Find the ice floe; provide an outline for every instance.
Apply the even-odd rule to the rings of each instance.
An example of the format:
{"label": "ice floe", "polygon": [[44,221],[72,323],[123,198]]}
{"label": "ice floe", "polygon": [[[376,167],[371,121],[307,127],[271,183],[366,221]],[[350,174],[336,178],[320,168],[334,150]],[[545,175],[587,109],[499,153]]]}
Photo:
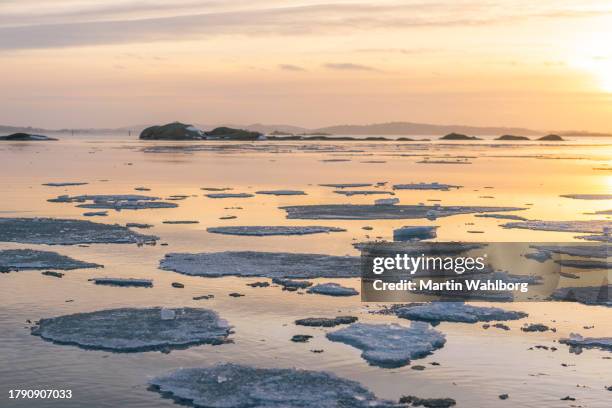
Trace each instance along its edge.
{"label": "ice floe", "polygon": [[431,183],[417,183],[401,184],[397,184],[393,185],[393,190],[433,190],[448,191],[451,189],[458,189],[462,187],[458,185],[444,184],[436,182]]}
{"label": "ice floe", "polygon": [[568,244],[564,245],[531,245],[530,247],[544,252],[562,254],[573,256],[592,258],[606,258],[612,255],[612,249],[607,245],[573,245]]}
{"label": "ice floe", "polygon": [[508,220],[523,221],[527,221],[527,218],[521,216],[509,214],[477,214],[476,217],[487,218],[492,218]]}
{"label": "ice floe", "polygon": [[82,195],[76,196],[62,195],[46,201],[57,203],[81,203],[76,206],[80,208],[97,209],[113,209],[117,211],[128,209],[132,210],[145,209],[168,208],[176,208],[178,204],[161,201],[159,197],[155,197],[135,194],[122,194],[120,195]]}
{"label": "ice floe", "polygon": [[605,283],[600,286],[568,287],[558,288],[550,297],[554,300],[576,302],[588,305],[593,305],[612,306],[612,285]]}
{"label": "ice floe", "polygon": [[242,251],[228,251],[224,252],[194,253],[169,253],[160,262],[160,268],[193,276],[216,277],[232,275],[237,276],[259,276],[275,278],[358,277],[361,273],[359,257],[347,256],[335,256],[319,254]]}
{"label": "ice floe", "polygon": [[368,187],[374,185],[371,183],[339,183],[335,184],[319,184],[319,186],[335,188],[351,188]]}
{"label": "ice floe", "polygon": [[612,221],[604,220],[589,220],[567,221],[549,221],[531,220],[533,221],[515,222],[511,222],[500,225],[505,228],[514,228],[547,231],[584,233],[602,233],[606,229],[612,228]]}
{"label": "ice floe", "polygon": [[587,200],[607,200],[612,199],[612,194],[567,194],[565,195],[561,195],[561,197],[574,199]]}
{"label": "ice floe", "polygon": [[158,237],[136,233],[126,227],[115,224],[105,224],[82,220],[47,218],[0,218],[0,242],[14,242],[35,244],[66,245],[101,243],[140,243],[157,240]]}
{"label": "ice floe", "polygon": [[309,287],[313,285],[313,283],[309,281],[300,280],[296,280],[284,278],[273,278],[272,281],[274,283],[282,286],[284,290],[299,289],[304,289]]}
{"label": "ice floe", "polygon": [[13,250],[0,250],[0,270],[4,269],[8,271],[12,270],[16,271],[25,270],[51,269],[68,270],[87,268],[102,268],[102,265],[80,261],[66,256],[61,255],[55,252],[33,250],[31,249],[15,249]]}
{"label": "ice floe", "polygon": [[149,382],[153,389],[176,400],[198,407],[220,407],[301,408],[334,408],[341,407],[364,408],[389,408],[402,406],[390,401],[380,400],[371,392],[355,381],[340,378],[332,374],[324,372],[279,368],[262,368],[226,363],[204,368],[183,368],[154,378]]}
{"label": "ice floe", "polygon": [[46,183],[42,184],[43,186],[56,187],[76,186],[86,185],[89,183],[85,182],[48,182],[50,183]]}
{"label": "ice floe", "polygon": [[436,235],[437,226],[405,226],[400,228],[393,230],[393,237],[394,241],[403,241],[424,240],[429,239],[436,238],[437,234]]}
{"label": "ice floe", "polygon": [[254,197],[254,195],[253,194],[245,193],[214,193],[210,194],[206,194],[206,197],[215,199],[234,198],[247,198]]}
{"label": "ice floe", "polygon": [[294,235],[302,235],[323,233],[336,232],[343,232],[347,230],[335,227],[315,226],[228,226],[226,227],[211,227],[207,228],[207,232],[212,233],[232,235],[253,236]]}
{"label": "ice floe", "polygon": [[102,278],[94,278],[90,279],[94,284],[101,285],[115,286],[130,287],[153,287],[153,281],[149,279],[123,278],[114,278],[104,277]]}
{"label": "ice floe", "polygon": [[336,331],[330,332],[326,335],[329,340],[344,343],[362,350],[362,357],[372,365],[390,368],[404,366],[412,360],[425,357],[437,349],[443,347],[446,341],[445,336],[439,331],[431,328],[429,324],[420,322],[413,322],[410,327],[394,324],[374,324],[356,323]]}
{"label": "ice floe", "polygon": [[431,322],[437,323],[441,321],[471,323],[476,323],[482,321],[486,322],[496,320],[496,321],[515,320],[523,318],[527,316],[525,312],[509,311],[494,307],[484,307],[468,305],[462,302],[432,302],[428,304],[404,306],[395,310],[396,315],[401,318]]}
{"label": "ice floe", "polygon": [[360,294],[355,289],[348,287],[341,286],[340,284],[334,283],[323,283],[311,287],[306,291],[309,293],[319,294],[323,295],[334,296],[353,296]]}
{"label": "ice floe", "polygon": [[586,338],[579,334],[571,333],[569,338],[560,339],[560,343],[569,345],[570,347],[581,348],[598,348],[606,350],[612,351],[612,337],[596,338]]}
{"label": "ice floe", "polygon": [[362,195],[394,195],[394,192],[389,191],[377,190],[335,190],[334,193],[347,196]]}
{"label": "ice floe", "polygon": [[334,318],[315,317],[299,319],[294,322],[297,325],[313,327],[334,327],[338,325],[342,325],[351,324],[357,321],[359,319],[354,316],[338,316]]}
{"label": "ice floe", "polygon": [[[124,352],[138,352],[152,350],[166,350],[174,348],[183,348],[200,344],[220,344],[225,342],[231,327],[213,311],[206,309],[190,308],[168,309],[157,307],[155,308],[127,308],[104,310],[86,313],[79,313],[40,320],[36,326],[32,328],[32,334],[57,343],[80,346],[84,348]],[[168,314],[174,314],[174,318],[169,319]]]}
{"label": "ice floe", "polygon": [[288,219],[360,219],[364,220],[383,219],[416,219],[423,218],[434,219],[454,215],[463,214],[493,212],[522,210],[524,208],[508,207],[453,206],[401,205],[365,205],[333,204],[331,205],[320,205],[286,206],[280,208],[286,210]]}
{"label": "ice floe", "polygon": [[299,190],[264,190],[260,191],[256,191],[256,194],[265,195],[275,195],[279,196],[298,195],[305,195],[307,194],[303,191]]}

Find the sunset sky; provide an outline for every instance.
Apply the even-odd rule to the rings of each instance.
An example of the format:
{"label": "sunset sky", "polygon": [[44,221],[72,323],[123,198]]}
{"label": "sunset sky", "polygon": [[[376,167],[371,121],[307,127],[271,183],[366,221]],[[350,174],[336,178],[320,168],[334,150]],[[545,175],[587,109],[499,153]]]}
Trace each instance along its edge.
{"label": "sunset sky", "polygon": [[358,124],[393,121],[527,127],[544,130],[580,129],[594,131],[612,131],[612,1],[577,0],[501,1],[464,0],[400,1],[299,0],[1,0],[0,5],[0,124],[48,127],[113,127],[180,120],[194,123],[282,123],[313,127],[347,123]]}

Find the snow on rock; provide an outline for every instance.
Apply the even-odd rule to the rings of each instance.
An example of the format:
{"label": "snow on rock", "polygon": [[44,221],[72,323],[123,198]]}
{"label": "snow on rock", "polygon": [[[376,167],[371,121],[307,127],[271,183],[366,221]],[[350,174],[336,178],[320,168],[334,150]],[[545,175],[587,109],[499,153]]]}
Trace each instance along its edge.
{"label": "snow on rock", "polygon": [[256,194],[265,195],[275,195],[279,196],[294,195],[305,195],[307,194],[303,191],[299,190],[264,190],[260,191],[256,191]]}
{"label": "snow on rock", "polygon": [[329,340],[345,343],[362,350],[362,357],[372,365],[384,367],[400,367],[408,364],[412,360],[425,357],[437,349],[443,347],[446,341],[445,336],[439,331],[432,328],[426,323],[415,322],[408,328],[397,324],[374,324],[356,323],[349,326],[327,334]]}
{"label": "snow on rock", "polygon": [[136,233],[126,227],[115,224],[105,224],[82,220],[46,218],[0,218],[0,242],[14,242],[34,244],[67,245],[101,243],[139,243],[158,240],[158,237]]}
{"label": "snow on rock", "polygon": [[401,318],[431,322],[436,323],[442,321],[469,323],[495,321],[517,320],[528,316],[525,312],[507,311],[503,309],[494,307],[483,307],[468,305],[462,302],[432,302],[420,305],[414,305],[402,307],[395,310],[396,315]]}
{"label": "snow on rock", "polygon": [[242,251],[229,251],[225,252],[195,253],[169,253],[160,262],[160,268],[188,275],[209,277],[232,276],[255,276],[275,278],[358,277],[361,273],[359,257],[347,256],[335,256],[318,254]]}
{"label": "snow on rock", "polygon": [[228,226],[226,227],[211,227],[207,228],[207,232],[212,233],[232,235],[253,236],[294,235],[303,235],[334,232],[343,232],[347,230],[335,227],[317,226]]}
{"label": "snow on rock", "polygon": [[[167,350],[173,348],[183,348],[200,344],[222,344],[230,333],[230,326],[213,311],[205,309],[190,308],[168,309],[157,308],[123,308],[84,313],[79,313],[40,320],[37,326],[31,329],[32,334],[60,344],[74,345],[89,349],[107,350],[118,352],[139,352],[153,350]],[[168,313],[175,313],[174,318],[168,319]]]}
{"label": "snow on rock", "polygon": [[371,392],[356,382],[338,377],[333,374],[324,372],[276,368],[261,368],[227,363],[205,368],[183,368],[155,378],[150,381],[152,389],[195,407],[222,408],[238,407],[279,408],[334,408],[341,407],[364,408],[388,408],[404,406],[390,401],[380,400]]}
{"label": "snow on rock", "polygon": [[535,230],[548,231],[564,232],[587,233],[591,233],[595,234],[603,232],[605,228],[612,228],[612,221],[604,220],[582,220],[578,221],[535,221],[513,222],[502,224],[501,226],[505,228],[514,228]]}
{"label": "snow on rock", "polygon": [[364,220],[385,219],[418,219],[422,218],[433,219],[454,215],[491,212],[512,211],[522,210],[524,208],[510,207],[492,207],[470,206],[452,206],[402,205],[362,205],[340,204],[329,204],[323,205],[284,206],[279,208],[287,211],[287,218],[292,219],[360,219]]}
{"label": "snow on rock", "polygon": [[344,287],[336,283],[325,283],[323,284],[319,284],[312,287],[307,290],[308,293],[318,294],[332,296],[352,296],[360,294],[354,288]]}
{"label": "snow on rock", "polygon": [[13,270],[17,271],[22,270],[56,269],[65,270],[69,270],[85,268],[102,268],[102,265],[80,261],[66,256],[61,255],[55,252],[26,249],[16,249],[14,250],[0,250],[0,269]]}

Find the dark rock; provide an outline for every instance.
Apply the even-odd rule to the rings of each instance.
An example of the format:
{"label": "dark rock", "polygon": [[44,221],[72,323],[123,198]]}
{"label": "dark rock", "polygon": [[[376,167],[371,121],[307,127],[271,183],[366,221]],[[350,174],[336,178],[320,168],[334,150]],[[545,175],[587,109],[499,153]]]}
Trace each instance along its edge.
{"label": "dark rock", "polygon": [[413,406],[422,406],[428,408],[447,408],[456,405],[456,401],[451,398],[421,398],[414,396],[403,396],[398,400],[402,404],[410,404]]}
{"label": "dark rock", "polygon": [[576,398],[569,396],[567,396],[562,398],[559,400],[566,401],[575,401],[576,399]]}
{"label": "dark rock", "polygon": [[268,282],[255,282],[247,284],[247,286],[254,287],[254,288],[261,287],[269,287],[270,285],[270,283]]}
{"label": "dark rock", "polygon": [[42,275],[55,277],[57,278],[61,278],[65,275],[63,273],[52,271],[44,271],[40,273],[42,274]]}
{"label": "dark rock", "polygon": [[291,341],[296,342],[304,343],[309,341],[313,336],[309,335],[303,335],[300,334],[292,336]]}
{"label": "dark rock", "polygon": [[544,332],[549,330],[551,329],[547,326],[543,324],[535,323],[533,323],[522,327],[521,330],[525,332]]}
{"label": "dark rock", "polygon": [[0,136],[0,141],[52,141],[56,141],[59,139],[52,138],[47,136],[39,135],[24,133],[15,133],[10,135],[4,136]]}
{"label": "dark rock", "polygon": [[411,366],[411,369],[419,371],[421,371],[425,370],[425,366],[421,365],[413,365],[415,366]]}
{"label": "dark rock", "polygon": [[551,134],[539,138],[536,140],[541,141],[564,141],[564,140],[561,136],[553,134]]}
{"label": "dark rock", "polygon": [[171,285],[172,287],[177,288],[184,288],[184,284],[177,282],[173,282]]}
{"label": "dark rock", "polygon": [[255,140],[260,139],[263,135],[260,133],[241,129],[237,129],[226,127],[217,127],[211,131],[205,132],[206,138],[209,139],[237,140]]}
{"label": "dark rock", "polygon": [[501,394],[500,396],[499,394],[499,399],[504,400],[508,399],[509,397],[509,395],[507,394]]}
{"label": "dark rock", "polygon": [[480,138],[473,136],[468,136],[463,134],[457,133],[450,133],[440,138],[440,140],[481,140]]}
{"label": "dark rock", "polygon": [[246,295],[240,293],[234,292],[233,292],[228,295],[231,297],[242,297]]}
{"label": "dark rock", "polygon": [[499,137],[494,140],[507,141],[517,141],[530,140],[529,138],[524,136],[508,135],[503,135]]}
{"label": "dark rock", "polygon": [[148,127],[141,132],[140,139],[145,140],[199,140],[204,139],[204,135],[202,131],[190,125],[178,122],[174,122],[165,125]]}

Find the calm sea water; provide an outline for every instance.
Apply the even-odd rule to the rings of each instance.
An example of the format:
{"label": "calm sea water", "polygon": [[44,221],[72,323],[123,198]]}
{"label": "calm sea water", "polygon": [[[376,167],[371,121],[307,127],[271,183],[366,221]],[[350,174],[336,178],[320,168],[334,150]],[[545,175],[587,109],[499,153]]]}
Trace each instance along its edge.
{"label": "calm sea water", "polygon": [[[402,395],[455,398],[460,406],[483,407],[568,407],[569,403],[559,399],[571,394],[582,407],[610,407],[610,392],[603,388],[612,384],[611,353],[590,349],[577,356],[555,341],[575,331],[593,337],[612,336],[612,309],[565,303],[503,304],[504,308],[529,312],[529,318],[508,324],[512,331],[485,330],[479,325],[443,323],[437,327],[448,336],[445,347],[421,361],[426,371],[370,367],[353,347],[325,340],[326,329],[296,327],[295,318],[352,314],[364,321],[409,323],[393,317],[368,314],[376,305],[361,303],[358,297],[341,299],[284,292],[279,288],[250,288],[245,283],[263,279],[190,277],[157,269],[159,260],[168,252],[243,250],[357,254],[351,244],[371,238],[392,239],[392,229],[407,225],[439,225],[438,240],[495,241],[573,241],[576,234],[505,229],[498,226],[505,221],[464,215],[434,220],[352,220],[330,221],[287,220],[280,206],[297,204],[370,203],[381,196],[342,197],[320,183],[376,182],[401,183],[434,181],[464,186],[452,191],[396,191],[402,204],[483,205],[527,207],[518,213],[531,219],[574,220],[601,218],[589,213],[612,208],[612,201],[584,201],[558,197],[570,193],[609,194],[612,190],[612,172],[593,168],[612,166],[612,140],[607,138],[577,138],[564,144],[471,142],[467,143],[320,142],[198,143],[145,142],[117,137],[74,136],[52,143],[0,143],[0,217],[42,216],[87,219],[73,204],[50,203],[45,200],[63,194],[127,194],[142,186],[152,189],[145,193],[161,197],[177,194],[190,195],[174,209],[110,212],[108,217],[93,220],[108,223],[142,222],[156,225],[145,232],[157,235],[169,246],[101,245],[56,247],[0,243],[0,249],[31,248],[56,251],[82,260],[105,264],[105,270],[71,270],[60,280],[29,271],[0,275],[0,407],[169,407],[175,404],[146,389],[147,379],[179,367],[206,366],[219,362],[236,362],[264,367],[292,367],[327,371],[358,381],[382,398],[396,399]],[[125,306],[186,306],[212,308],[235,327],[232,344],[194,347],[165,354],[156,352],[119,354],[56,345],[31,335],[25,320]],[[297,237],[243,237],[208,234],[206,227],[226,225],[316,225],[342,226],[347,232]],[[256,196],[252,198],[215,200],[204,197],[201,187],[232,187],[236,193],[268,189],[301,189],[308,196]],[[8,400],[8,389],[56,388],[73,389],[73,400],[35,402]],[[156,286],[150,289],[102,287],[91,284],[87,279],[101,276],[151,278]],[[525,322],[544,323],[558,328],[556,333],[523,333],[518,328]],[[606,271],[578,272],[583,282],[600,283]],[[44,187],[43,182],[85,181],[89,185],[57,188]],[[293,344],[289,338],[295,334],[313,334],[310,344]],[[467,160],[470,164],[418,164],[423,160]],[[199,220],[199,225],[166,225],[162,220]],[[161,146],[197,146],[199,150],[179,148],[161,152],[146,151]],[[359,288],[359,279],[334,279],[344,285]],[[535,345],[558,346],[557,352],[528,349]],[[215,294],[214,300],[193,301],[193,295]],[[185,283],[184,290],[170,287],[173,281]],[[500,401],[498,394],[508,393],[511,401]],[[245,293],[243,298],[228,297],[229,292]],[[225,215],[236,215],[236,220],[219,220]],[[467,230],[482,230],[485,234],[469,234]],[[321,354],[310,353],[310,349],[325,349]]]}

